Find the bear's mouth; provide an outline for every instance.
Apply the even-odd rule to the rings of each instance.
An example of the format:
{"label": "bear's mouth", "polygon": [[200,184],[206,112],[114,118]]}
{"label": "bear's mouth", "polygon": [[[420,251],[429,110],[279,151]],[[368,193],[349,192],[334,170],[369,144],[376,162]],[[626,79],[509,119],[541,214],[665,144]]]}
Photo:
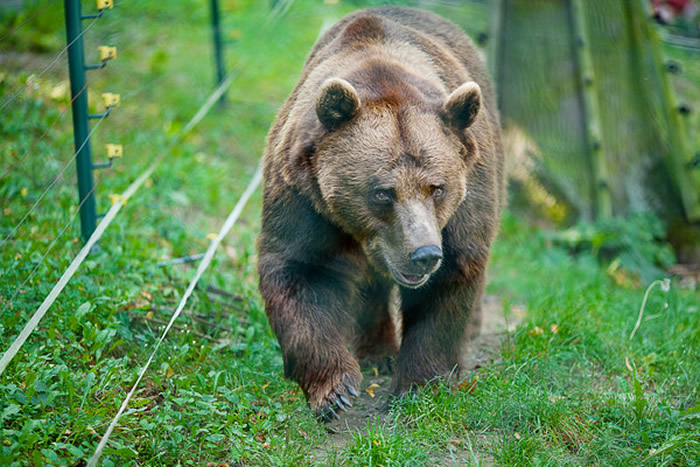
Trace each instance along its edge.
{"label": "bear's mouth", "polygon": [[411,275],[402,273],[398,271],[391,267],[391,271],[394,277],[400,285],[412,288],[417,288],[424,284],[428,279],[430,275],[429,273],[422,275]]}

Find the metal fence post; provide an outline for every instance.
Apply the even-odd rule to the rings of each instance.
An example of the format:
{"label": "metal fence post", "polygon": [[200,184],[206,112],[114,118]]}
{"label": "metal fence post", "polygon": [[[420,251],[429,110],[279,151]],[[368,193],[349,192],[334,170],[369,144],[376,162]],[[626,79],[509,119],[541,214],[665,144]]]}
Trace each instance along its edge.
{"label": "metal fence post", "polygon": [[[217,77],[217,86],[221,85],[225,78],[225,69],[223,55],[223,43],[221,37],[220,15],[219,4],[218,0],[211,0],[210,4],[211,6],[211,14],[214,49]],[[222,94],[219,100],[219,105],[224,105],[226,101],[225,94]]]}
{"label": "metal fence post", "polygon": [[79,202],[84,201],[80,209],[81,229],[82,241],[86,242],[96,228],[96,204],[93,189],[94,183],[93,178],[91,149],[89,140],[88,109],[88,97],[86,87],[84,52],[82,36],[82,23],[81,4],[80,0],[64,0],[67,43],[71,44],[68,48],[69,73],[72,99],[72,112],[75,148],[77,153],[76,164],[78,180]]}
{"label": "metal fence post", "polygon": [[586,142],[592,175],[593,184],[592,188],[594,211],[594,217],[598,219],[610,218],[613,214],[613,208],[610,187],[611,180],[609,176],[603,144],[603,137],[601,127],[601,120],[598,99],[598,86],[594,68],[586,22],[584,6],[582,0],[570,0],[571,7],[570,12],[573,29],[573,46],[581,90]]}

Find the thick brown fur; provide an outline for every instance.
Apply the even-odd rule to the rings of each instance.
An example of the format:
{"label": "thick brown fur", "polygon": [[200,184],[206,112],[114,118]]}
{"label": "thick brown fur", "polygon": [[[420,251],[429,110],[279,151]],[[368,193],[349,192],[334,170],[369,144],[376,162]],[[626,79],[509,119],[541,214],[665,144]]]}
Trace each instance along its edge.
{"label": "thick brown fur", "polygon": [[[359,389],[362,377],[357,358],[397,354],[393,390],[396,395],[454,370],[459,364],[465,342],[479,330],[481,298],[489,252],[504,201],[503,158],[495,96],[484,67],[471,41],[454,25],[432,13],[401,7],[383,7],[359,11],[344,18],[321,37],[308,57],[300,81],[281,110],[268,135],[264,172],[265,178],[262,229],[258,240],[260,287],[269,320],[282,348],[286,376],[299,383],[312,409],[318,413],[340,407]],[[401,336],[395,333],[388,307],[392,288],[400,286]],[[431,258],[427,266],[416,260],[416,253],[425,245],[442,254]]]}

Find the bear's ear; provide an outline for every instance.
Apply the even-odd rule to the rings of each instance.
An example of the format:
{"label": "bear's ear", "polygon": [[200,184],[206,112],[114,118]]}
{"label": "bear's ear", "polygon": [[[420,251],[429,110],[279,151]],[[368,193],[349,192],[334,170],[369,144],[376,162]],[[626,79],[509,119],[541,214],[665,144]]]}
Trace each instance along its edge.
{"label": "bear's ear", "polygon": [[327,129],[332,131],[337,128],[343,123],[348,121],[356,115],[360,107],[360,99],[354,87],[348,82],[340,78],[330,78],[324,82],[322,86],[316,102],[316,113],[318,118]]}
{"label": "bear's ear", "polygon": [[479,85],[472,80],[461,85],[449,95],[442,107],[443,116],[447,124],[460,131],[465,129],[472,125],[481,107],[481,91]]}

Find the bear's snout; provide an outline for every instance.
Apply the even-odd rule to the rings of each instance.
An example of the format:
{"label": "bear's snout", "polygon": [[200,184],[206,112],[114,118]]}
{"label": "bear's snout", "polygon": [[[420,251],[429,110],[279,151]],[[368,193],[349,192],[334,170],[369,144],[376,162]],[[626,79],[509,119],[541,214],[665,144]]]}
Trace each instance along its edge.
{"label": "bear's snout", "polygon": [[409,255],[411,261],[421,272],[426,273],[432,272],[435,267],[442,258],[442,249],[436,245],[426,245],[418,248]]}

